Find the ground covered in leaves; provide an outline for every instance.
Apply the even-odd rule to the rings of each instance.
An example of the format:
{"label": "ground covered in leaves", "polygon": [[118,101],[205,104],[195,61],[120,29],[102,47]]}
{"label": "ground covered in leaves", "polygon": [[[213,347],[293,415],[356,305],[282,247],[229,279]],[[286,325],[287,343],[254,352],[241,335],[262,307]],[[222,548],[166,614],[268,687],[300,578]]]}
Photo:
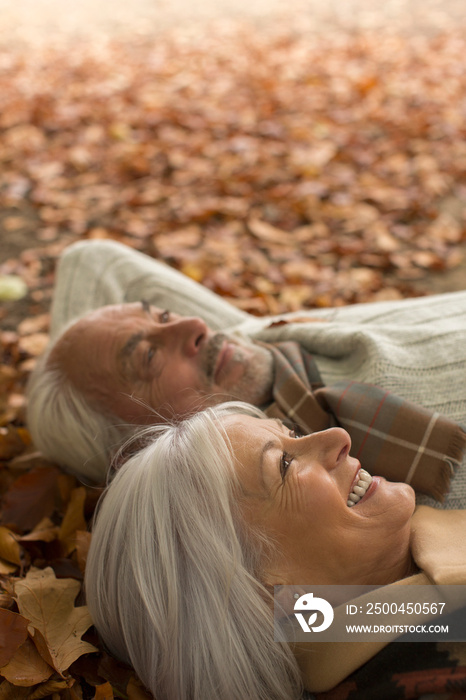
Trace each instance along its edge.
{"label": "ground covered in leaves", "polygon": [[112,41],[74,45],[73,51],[32,46],[28,50],[0,49],[0,322],[0,489],[2,493],[0,531],[0,700],[147,698],[132,672],[105,654],[93,632],[81,592],[91,518],[100,490],[82,486],[36,452],[24,424],[26,377],[47,343],[55,264],[62,249],[77,239],[113,238],[160,259],[257,315],[431,293],[430,281],[460,267],[466,234],[466,40],[463,26],[425,35],[398,35],[385,31],[305,36],[282,27],[261,32],[247,26],[222,23],[201,37],[174,32],[151,42]]}

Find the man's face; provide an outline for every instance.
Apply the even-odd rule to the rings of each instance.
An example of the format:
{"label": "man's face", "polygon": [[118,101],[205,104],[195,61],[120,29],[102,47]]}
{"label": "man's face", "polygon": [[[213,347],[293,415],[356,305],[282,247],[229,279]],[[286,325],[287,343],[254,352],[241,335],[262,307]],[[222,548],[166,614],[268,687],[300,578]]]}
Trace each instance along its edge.
{"label": "man's face", "polygon": [[261,405],[269,400],[272,377],[272,358],[267,350],[244,340],[211,331],[202,319],[195,317],[185,317],[141,303],[105,306],[89,314],[68,329],[52,351],[49,362],[58,363],[74,385],[104,409],[131,423],[154,423],[154,416],[149,407],[155,410],[165,418],[181,417],[201,408],[234,398]]}

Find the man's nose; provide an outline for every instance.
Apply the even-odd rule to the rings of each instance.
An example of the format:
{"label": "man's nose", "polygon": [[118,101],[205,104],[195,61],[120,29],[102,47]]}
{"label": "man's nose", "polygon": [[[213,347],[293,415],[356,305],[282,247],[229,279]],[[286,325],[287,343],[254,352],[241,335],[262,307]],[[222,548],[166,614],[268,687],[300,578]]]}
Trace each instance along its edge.
{"label": "man's nose", "polygon": [[302,438],[303,446],[311,457],[314,457],[329,471],[335,468],[345,460],[349,453],[351,446],[351,439],[348,433],[342,428],[336,427],[325,430],[316,432]]}
{"label": "man's nose", "polygon": [[187,356],[194,356],[199,352],[202,342],[207,338],[209,331],[208,327],[204,321],[197,317],[182,317],[168,323],[163,326],[163,334],[170,349],[179,350]]}

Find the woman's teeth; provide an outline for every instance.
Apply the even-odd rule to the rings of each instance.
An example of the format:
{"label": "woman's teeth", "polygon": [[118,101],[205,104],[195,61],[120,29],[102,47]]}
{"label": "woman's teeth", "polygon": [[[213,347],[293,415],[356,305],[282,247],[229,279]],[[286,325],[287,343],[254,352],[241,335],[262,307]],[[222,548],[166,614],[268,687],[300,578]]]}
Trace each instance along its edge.
{"label": "woman's teeth", "polygon": [[351,492],[348,497],[347,504],[348,507],[351,507],[358,503],[365,494],[367,490],[372,482],[372,476],[365,470],[361,468],[358,475],[358,480],[353,487]]}

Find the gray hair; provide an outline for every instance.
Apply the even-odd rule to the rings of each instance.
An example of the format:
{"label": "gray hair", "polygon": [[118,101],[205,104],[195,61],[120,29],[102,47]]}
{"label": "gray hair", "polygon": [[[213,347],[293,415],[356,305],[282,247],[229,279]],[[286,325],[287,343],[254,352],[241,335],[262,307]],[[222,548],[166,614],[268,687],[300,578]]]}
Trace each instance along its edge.
{"label": "gray hair", "polygon": [[109,465],[114,454],[126,437],[138,428],[124,423],[121,419],[92,404],[79,389],[75,387],[66,374],[57,364],[52,364],[49,360],[54,344],[39,360],[29,379],[27,389],[27,424],[34,444],[44,455],[77,476],[80,480],[100,483],[105,482]]}
{"label": "gray hair", "polygon": [[144,439],[149,443],[117,471],[99,506],[86,567],[85,586],[87,601],[95,626],[108,650],[118,658],[132,665],[142,681],[158,700],[217,700],[224,697],[230,700],[290,700],[300,697],[301,683],[297,664],[288,645],[274,641],[271,597],[260,581],[265,549],[264,537],[249,530],[240,515],[233,457],[226,433],[219,419],[227,414],[240,412],[262,417],[260,410],[244,404],[234,402],[207,409],[176,425],[159,425],[144,429]]}

